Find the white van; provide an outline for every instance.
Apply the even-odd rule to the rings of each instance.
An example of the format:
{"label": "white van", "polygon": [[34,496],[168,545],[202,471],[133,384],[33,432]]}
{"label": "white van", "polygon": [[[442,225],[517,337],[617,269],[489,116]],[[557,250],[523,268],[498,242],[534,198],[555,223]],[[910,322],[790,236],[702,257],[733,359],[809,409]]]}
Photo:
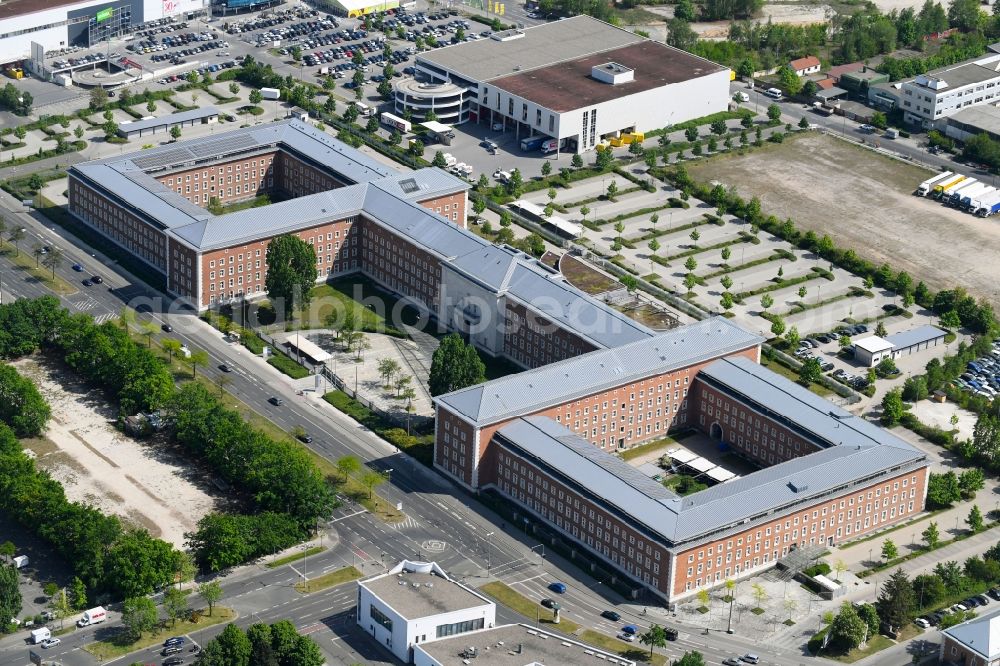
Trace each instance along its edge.
{"label": "white van", "polygon": [[744,92],[740,91],[734,95],[734,100],[738,102],[749,102],[750,98],[748,94]]}
{"label": "white van", "polygon": [[782,99],[782,93],[780,89],[774,88],[773,87],[766,90],[765,93],[766,95],[775,99]]}

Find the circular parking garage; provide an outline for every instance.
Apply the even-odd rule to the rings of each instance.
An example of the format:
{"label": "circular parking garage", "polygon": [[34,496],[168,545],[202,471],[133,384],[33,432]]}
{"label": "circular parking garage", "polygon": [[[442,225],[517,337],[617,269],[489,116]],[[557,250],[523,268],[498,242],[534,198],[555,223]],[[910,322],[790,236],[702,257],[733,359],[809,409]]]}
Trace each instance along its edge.
{"label": "circular parking garage", "polygon": [[433,112],[432,118],[447,125],[456,125],[469,120],[469,93],[465,88],[451,83],[438,83],[422,82],[415,79],[403,79],[394,83],[394,105],[396,115],[404,115],[408,111],[412,120],[419,123],[427,119],[428,113]]}

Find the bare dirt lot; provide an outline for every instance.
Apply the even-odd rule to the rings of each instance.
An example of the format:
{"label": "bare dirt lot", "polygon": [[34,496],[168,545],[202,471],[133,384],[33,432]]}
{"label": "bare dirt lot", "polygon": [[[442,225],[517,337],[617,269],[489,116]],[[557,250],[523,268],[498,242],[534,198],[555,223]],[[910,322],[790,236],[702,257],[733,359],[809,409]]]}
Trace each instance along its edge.
{"label": "bare dirt lot", "polygon": [[52,408],[52,416],[45,438],[28,442],[39,467],[46,470],[63,485],[68,499],[89,503],[106,513],[118,515],[129,523],[146,528],[151,534],[178,546],[184,546],[184,531],[193,531],[199,519],[216,507],[216,500],[209,494],[206,481],[196,469],[164,444],[151,440],[139,441],[126,436],[114,427],[115,413],[100,392],[90,390],[64,369],[43,358],[29,358],[15,364],[20,372],[34,381]]}
{"label": "bare dirt lot", "polygon": [[896,270],[905,270],[916,279],[923,280],[934,290],[963,285],[971,294],[989,300],[995,308],[1000,306],[1000,272],[993,260],[1000,243],[1000,223],[994,218],[981,218],[945,207],[935,201],[913,196],[914,188],[931,174],[926,170],[885,157],[820,133],[803,133],[780,145],[771,145],[744,155],[716,157],[688,167],[693,177],[702,181],[715,180],[734,185],[744,199],[754,194],[761,199],[765,213],[794,220],[798,228],[829,234],[838,246],[851,249],[877,264],[888,263]]}

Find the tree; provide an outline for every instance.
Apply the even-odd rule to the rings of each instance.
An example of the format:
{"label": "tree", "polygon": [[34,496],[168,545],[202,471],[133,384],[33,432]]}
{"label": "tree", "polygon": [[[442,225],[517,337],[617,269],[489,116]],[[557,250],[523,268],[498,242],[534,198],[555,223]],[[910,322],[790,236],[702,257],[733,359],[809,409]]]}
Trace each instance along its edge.
{"label": "tree", "polygon": [[845,602],[838,613],[830,627],[829,633],[831,642],[835,643],[840,650],[846,652],[856,647],[866,640],[868,633],[868,628],[865,622],[860,617],[852,604]]}
{"label": "tree", "polygon": [[2,624],[5,630],[9,619],[18,617],[22,609],[22,597],[19,586],[19,575],[17,569],[11,564],[2,564],[0,568],[0,618],[3,618]]}
{"label": "tree", "polygon": [[360,479],[361,483],[368,489],[370,501],[372,499],[374,487],[378,486],[386,480],[386,476],[382,473],[375,470],[365,469],[362,473]]}
{"label": "tree", "polygon": [[720,255],[723,262],[728,262],[731,256],[731,249],[728,245],[722,248]]}
{"label": "tree", "polygon": [[195,350],[185,359],[192,368],[192,378],[197,377],[197,367],[201,366],[203,367],[207,366],[210,361],[210,358],[207,352],[203,350]]}
{"label": "tree", "polygon": [[571,159],[571,166],[578,169],[583,167],[583,158],[579,153],[575,153]]}
{"label": "tree", "polygon": [[789,349],[794,349],[798,347],[800,340],[800,335],[796,326],[792,326],[785,335],[785,340],[787,344]]}
{"label": "tree", "polygon": [[934,604],[944,597],[948,592],[940,576],[933,574],[923,574],[915,577],[912,584],[915,598],[918,603],[918,608],[922,608]]}
{"label": "tree", "polygon": [[733,308],[735,302],[731,293],[725,290],[722,295],[720,300],[720,304],[723,309],[727,312]]}
{"label": "tree", "polygon": [[977,29],[980,23],[982,14],[978,0],[951,0],[948,10],[948,19],[950,26],[956,28],[962,32],[971,32]]}
{"label": "tree", "polygon": [[727,129],[726,124],[724,120],[720,118],[713,121],[710,126],[711,132],[717,136],[721,136],[726,133]]}
{"label": "tree", "polygon": [[757,605],[756,607],[759,608],[763,602],[768,599],[768,594],[765,588],[759,583],[754,582],[751,587],[751,593]]}
{"label": "tree", "polygon": [[927,398],[928,392],[926,377],[919,375],[907,378],[904,383],[902,391],[902,399],[909,402],[915,402]]}
{"label": "tree", "polygon": [[377,366],[378,372],[383,381],[383,385],[387,387],[392,384],[393,377],[401,370],[401,365],[394,359],[388,358],[378,359]]}
{"label": "tree", "polygon": [[655,237],[648,242],[647,246],[650,251],[652,256],[655,257],[657,253],[661,246],[659,242]]}
{"label": "tree", "polygon": [[761,296],[760,302],[762,309],[766,312],[773,304],[773,298],[770,294],[766,293]]}
{"label": "tree", "polygon": [[940,534],[936,522],[932,522],[921,533],[922,538],[928,550],[932,550],[938,547],[940,540]]}
{"label": "tree", "polygon": [[74,577],[70,589],[70,602],[73,608],[79,610],[87,608],[88,604],[87,590],[85,585],[79,577]]}
{"label": "tree", "polygon": [[729,275],[725,275],[721,278],[720,283],[725,290],[729,290],[733,286],[733,280]]}
{"label": "tree", "polygon": [[106,89],[102,87],[98,86],[92,89],[91,88],[89,105],[94,110],[99,110],[104,108],[108,101],[109,97]]}
{"label": "tree", "polygon": [[977,468],[971,468],[965,470],[959,475],[957,480],[960,488],[962,497],[966,499],[972,499],[978,491],[984,488],[985,484],[985,478],[983,472]]}
{"label": "tree", "polygon": [[767,115],[769,119],[773,122],[779,120],[781,116],[781,108],[776,104],[770,104],[767,109]]}
{"label": "tree", "polygon": [[640,643],[650,646],[650,656],[652,658],[654,647],[665,647],[667,639],[665,629],[657,624],[652,624],[648,630],[639,636]]}
{"label": "tree", "polygon": [[234,624],[229,624],[218,637],[209,642],[204,648],[197,662],[202,666],[250,666],[250,661],[252,649],[250,640],[244,632]]}
{"label": "tree", "polygon": [[413,380],[412,375],[400,375],[396,380],[394,385],[396,390],[396,395],[400,396],[405,389],[410,386]]}
{"label": "tree", "polygon": [[902,417],[905,411],[905,407],[903,402],[901,389],[897,388],[886,393],[882,401],[882,414],[881,418],[882,424],[888,427],[896,425]]}
{"label": "tree", "polygon": [[54,616],[60,620],[60,628],[62,628],[64,623],[65,618],[72,614],[73,610],[70,604],[69,597],[64,589],[59,589],[50,601],[50,608],[52,609]]}
{"label": "tree", "polygon": [[797,95],[800,91],[802,87],[802,82],[796,72],[787,64],[778,69],[778,75],[779,83],[788,95],[793,96]]}
{"label": "tree", "polygon": [[296,236],[285,234],[272,239],[267,247],[266,256],[267,272],[265,282],[265,287],[271,303],[283,308],[285,316],[290,315],[296,307],[305,310],[310,300],[310,291],[317,280],[316,255],[314,247]]}
{"label": "tree", "polygon": [[181,127],[176,125],[170,128],[170,134],[171,138],[175,141],[181,138],[182,132]]}
{"label": "tree", "polygon": [[444,337],[433,355],[429,379],[429,387],[432,397],[485,382],[485,366],[473,346],[465,343],[458,334],[453,333]]}
{"label": "tree", "polygon": [[822,376],[822,371],[821,364],[818,358],[811,357],[803,362],[799,370],[799,383],[805,386],[818,382]]}
{"label": "tree", "polygon": [[667,25],[668,35],[665,41],[669,45],[682,50],[691,50],[697,44],[698,36],[691,28],[689,22],[677,17],[667,20]]}
{"label": "tree", "polygon": [[881,551],[881,556],[884,562],[888,563],[890,561],[898,557],[898,549],[892,540],[888,538],[884,540]]}
{"label": "tree", "polygon": [[359,460],[353,456],[344,456],[337,460],[336,465],[340,473],[343,474],[345,482],[350,477],[360,472],[362,466]]}
{"label": "tree", "polygon": [[105,135],[106,139],[114,138],[117,135],[119,127],[117,123],[112,120],[108,120],[102,125],[102,129]]}
{"label": "tree", "polygon": [[915,602],[913,587],[905,572],[901,569],[897,569],[888,579],[883,586],[876,603],[876,608],[880,617],[893,628],[899,628],[904,626],[911,620]]}
{"label": "tree", "polygon": [[688,22],[693,22],[696,18],[696,9],[692,1],[693,0],[680,0],[675,6],[674,16]]}
{"label": "tree", "polygon": [[168,360],[172,362],[173,355],[179,352],[183,344],[179,340],[173,339],[164,339],[161,343],[161,345],[168,354]]}
{"label": "tree", "polygon": [[700,238],[700,231],[699,233],[697,229],[693,229],[689,235],[692,241],[695,246]]}
{"label": "tree", "polygon": [[447,168],[447,162],[443,152],[439,150],[436,151],[432,160],[431,165],[438,168]]}
{"label": "tree", "polygon": [[772,320],[772,324],[770,329],[771,333],[775,336],[780,336],[785,330],[786,326],[783,319],[779,316],[774,316]]}
{"label": "tree", "polygon": [[229,83],[228,89],[230,93],[234,96],[238,94],[240,90],[240,85],[234,81]]}
{"label": "tree", "polygon": [[704,656],[699,652],[693,650],[685,652],[683,656],[677,661],[673,662],[674,666],[705,666]]}
{"label": "tree", "polygon": [[954,589],[960,586],[962,582],[963,570],[955,560],[950,561],[940,562],[934,566],[934,574],[939,577],[946,588]]}
{"label": "tree", "polygon": [[607,187],[606,194],[608,200],[615,201],[615,197],[618,192],[618,187],[616,181],[612,180]]}
{"label": "tree", "polygon": [[187,610],[187,600],[186,596],[180,589],[171,586],[164,592],[163,603],[164,609],[168,617],[171,621],[172,626],[176,624],[176,620],[186,614]]}
{"label": "tree", "polygon": [[966,519],[966,522],[972,532],[975,533],[981,532],[984,528],[984,521],[982,513],[978,506],[979,505],[973,505]]}
{"label": "tree", "polygon": [[144,632],[151,631],[156,625],[158,618],[158,613],[154,602],[146,597],[127,598],[123,604],[122,623],[132,640],[137,641]]}
{"label": "tree", "polygon": [[942,314],[939,320],[941,325],[950,329],[956,329],[961,327],[962,323],[957,311],[951,310]]}
{"label": "tree", "polygon": [[927,489],[927,503],[929,509],[947,508],[961,499],[961,489],[958,478],[952,470],[943,474],[930,473]]}
{"label": "tree", "polygon": [[693,273],[689,272],[684,277],[683,283],[689,295],[692,292],[694,287],[698,282],[697,278]]}
{"label": "tree", "polygon": [[248,96],[249,101],[252,105],[256,105],[260,104],[263,99],[262,92],[258,89],[252,89]]}
{"label": "tree", "polygon": [[693,256],[689,256],[686,260],[684,265],[686,269],[689,273],[693,272],[697,267],[697,261]]}

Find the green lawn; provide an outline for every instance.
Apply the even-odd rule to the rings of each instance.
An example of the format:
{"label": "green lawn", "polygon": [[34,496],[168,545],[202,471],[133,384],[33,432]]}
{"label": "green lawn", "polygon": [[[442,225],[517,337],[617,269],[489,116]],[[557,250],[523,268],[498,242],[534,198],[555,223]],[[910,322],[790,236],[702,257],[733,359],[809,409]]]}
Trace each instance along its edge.
{"label": "green lawn", "polygon": [[338,569],[318,577],[309,580],[305,582],[300,582],[295,584],[295,589],[303,594],[307,594],[316,592],[360,578],[362,576],[361,572],[352,566]]}
{"label": "green lawn", "polygon": [[642,445],[625,450],[619,452],[619,455],[626,461],[655,452],[662,450],[664,453],[669,446],[676,443],[674,439],[670,437],[664,437],[664,438]]}
{"label": "green lawn", "polygon": [[222,215],[242,210],[266,206],[276,202],[268,195],[264,193],[253,198],[222,205],[214,205],[210,202],[208,207],[209,211],[216,215]]}
{"label": "green lawn", "polygon": [[[763,354],[761,354],[760,362],[762,366],[795,382],[798,382],[798,373],[790,368],[776,361],[773,361]],[[830,397],[835,393],[821,384],[813,383],[809,386],[809,390],[823,397]]]}
{"label": "green lawn", "polygon": [[556,630],[563,633],[574,634],[581,628],[579,624],[562,616],[558,625],[551,623],[552,611],[535,602],[503,583],[496,581],[483,585],[479,589],[484,593],[494,598],[500,603],[530,619],[538,618],[540,625],[549,630]]}
{"label": "green lawn", "polygon": [[390,422],[384,420],[376,413],[365,407],[342,391],[335,389],[325,394],[324,399],[334,407],[367,427],[384,439],[426,465],[431,466],[433,462],[433,434],[409,434],[403,429]]}
{"label": "green lawn", "polygon": [[404,324],[411,325],[417,323],[418,317],[415,309],[410,306],[398,305],[398,299],[380,290],[369,281],[361,279],[342,279],[315,286],[311,292],[311,302],[305,317],[305,322],[309,328],[326,327],[325,319],[332,314],[342,321],[345,311],[352,310],[356,321],[360,322],[362,331],[383,333],[403,337],[403,333],[391,319],[395,311]]}
{"label": "green lawn", "polygon": [[166,625],[158,631],[144,632],[137,641],[130,642],[125,639],[125,635],[121,632],[110,638],[85,645],[83,649],[101,661],[118,658],[136,651],[161,643],[168,638],[176,636],[181,636],[206,627],[230,621],[236,618],[236,613],[232,609],[216,606],[211,615],[198,615],[194,622],[189,619],[179,620],[172,626]]}
{"label": "green lawn", "polygon": [[324,552],[327,548],[320,546],[316,546],[298,553],[294,553],[284,557],[275,560],[265,565],[268,568],[275,568],[301,560],[309,556]]}
{"label": "green lawn", "polygon": [[639,645],[626,643],[618,639],[587,628],[578,635],[579,640],[605,650],[616,653],[627,659],[639,662],[651,663],[655,666],[666,666],[667,662],[666,656],[654,652],[651,660],[649,650]]}

